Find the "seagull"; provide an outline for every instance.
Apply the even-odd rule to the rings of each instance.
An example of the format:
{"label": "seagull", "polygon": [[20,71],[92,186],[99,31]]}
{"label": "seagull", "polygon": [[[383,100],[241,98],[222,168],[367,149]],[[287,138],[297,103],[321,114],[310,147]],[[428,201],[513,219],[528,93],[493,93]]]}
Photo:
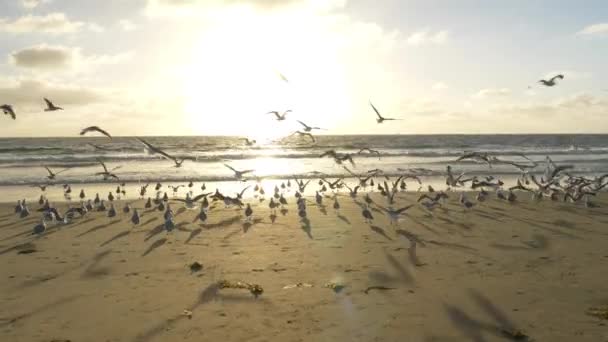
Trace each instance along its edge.
{"label": "seagull", "polygon": [[371,100],[369,103],[372,108],[378,117],[376,120],[378,124],[382,124],[385,121],[390,121],[399,120],[401,119],[390,118],[386,118],[381,115],[377,109],[372,103]]}
{"label": "seagull", "polygon": [[253,169],[240,171],[235,169],[227,164],[222,164],[226,167],[233,171],[237,180],[242,180],[244,175],[248,173],[250,173],[254,171]]}
{"label": "seagull", "polygon": [[286,110],[281,114],[277,111],[271,111],[266,114],[273,114],[276,116],[276,120],[279,121],[283,121],[285,120],[288,113],[293,112],[290,110]]}
{"label": "seagull", "polygon": [[295,120],[302,125],[304,129],[303,128],[304,132],[310,132],[315,129],[319,130],[323,130],[323,128],[317,127],[308,126],[308,125],[303,122],[299,120]]}
{"label": "seagull", "polygon": [[558,74],[560,75],[557,75],[548,80],[539,80],[538,83],[540,83],[544,85],[544,86],[551,87],[556,85],[556,79],[564,80],[564,76],[562,74]]}
{"label": "seagull", "polygon": [[292,136],[296,134],[298,134],[300,136],[306,136],[310,138],[312,140],[310,141],[314,143],[317,141],[311,133],[305,132],[304,132],[297,131],[290,135]]}
{"label": "seagull", "polygon": [[115,174],[111,172],[115,171],[123,166],[117,166],[110,170],[108,170],[104,162],[99,158],[97,158],[97,160],[100,164],[104,170],[103,172],[99,172],[94,175],[102,175],[104,179],[104,180],[108,180],[109,178],[113,178],[119,181],[119,177]]}
{"label": "seagull", "polygon": [[3,112],[6,115],[10,115],[14,121],[16,118],[16,114],[12,106],[8,104],[4,104],[0,106],[0,108]]}
{"label": "seagull", "polygon": [[363,152],[368,152],[370,154],[376,154],[380,159],[380,152],[376,150],[371,149],[367,147],[363,147],[365,148],[361,148],[357,153],[358,154],[363,154]]}
{"label": "seagull", "polygon": [[91,127],[84,128],[80,133],[80,135],[85,135],[86,133],[93,132],[98,132],[106,136],[111,139],[112,139],[112,136],[106,131],[97,126],[89,126]]}
{"label": "seagull", "polygon": [[399,217],[403,214],[409,209],[413,207],[415,205],[409,205],[398,209],[394,209],[391,207],[388,208],[380,207],[389,217],[391,225],[396,224],[398,221]]}
{"label": "seagull", "polygon": [[255,139],[250,140],[247,138],[243,138],[240,140],[244,141],[246,146],[252,146],[256,144],[257,143]]}
{"label": "seagull", "polygon": [[253,213],[253,211],[249,203],[248,202],[246,209],[245,208],[245,213],[247,220],[247,221],[251,221],[251,217]]}
{"label": "seagull", "polygon": [[165,158],[171,160],[175,163],[175,167],[177,168],[181,167],[185,159],[183,158],[179,160],[158,148],[152,145],[144,140],[140,138],[135,138],[139,141],[144,144],[148,151],[152,154],[159,154]]}
{"label": "seagull", "polygon": [[48,112],[52,111],[63,110],[63,108],[55,106],[49,99],[45,98],[44,97],[44,101],[46,102],[47,107],[44,111]]}
{"label": "seagull", "polygon": [[339,154],[334,150],[328,150],[319,156],[319,158],[322,158],[326,156],[331,156],[337,164],[341,165],[344,161],[348,160],[351,164],[351,165],[355,166],[355,164],[352,158],[352,155],[348,154]]}
{"label": "seagull", "polygon": [[56,176],[68,170],[67,168],[62,170],[55,173],[49,169],[49,168],[45,166],[44,168],[46,169],[49,174],[47,177],[49,180],[53,180],[57,177]]}

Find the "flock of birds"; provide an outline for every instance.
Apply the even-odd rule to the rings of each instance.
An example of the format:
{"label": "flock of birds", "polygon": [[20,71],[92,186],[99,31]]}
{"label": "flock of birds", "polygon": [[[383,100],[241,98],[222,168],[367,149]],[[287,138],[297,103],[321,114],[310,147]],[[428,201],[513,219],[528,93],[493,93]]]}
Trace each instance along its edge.
{"label": "flock of birds", "polygon": [[[466,160],[487,164],[489,168],[496,164],[509,164],[520,171],[516,186],[506,187],[503,181],[493,176],[481,177],[455,173],[451,166],[447,166],[445,176],[446,190],[436,191],[431,185],[427,185],[427,191],[418,198],[417,203],[431,215],[436,208],[447,210],[445,204],[456,192],[460,204],[465,212],[485,201],[494,193],[498,199],[515,203],[518,199],[517,193],[528,192],[536,202],[546,197],[554,201],[566,201],[582,203],[589,208],[598,206],[589,199],[608,185],[608,174],[596,177],[575,176],[570,173],[574,165],[557,165],[547,155],[543,174],[538,178],[533,172],[543,164],[520,154],[523,161],[506,160],[485,152],[469,152],[460,156],[455,162]],[[363,148],[356,153],[350,154],[329,150],[321,154],[320,158],[330,158],[356,180],[357,184],[350,184],[342,178],[331,180],[323,172],[313,171],[309,180],[291,178],[274,187],[274,191],[268,202],[273,223],[276,218],[276,209],[285,210],[288,205],[287,194],[293,189],[297,207],[297,213],[301,220],[307,220],[307,205],[311,203],[324,208],[324,200],[328,198],[337,212],[340,208],[339,196],[348,195],[361,209],[361,215],[367,223],[373,220],[372,207],[386,214],[393,225],[415,204],[394,208],[396,194],[407,189],[406,181],[413,180],[419,185],[418,192],[422,189],[422,177],[434,174],[431,170],[419,168],[398,169],[400,174],[390,175],[378,168],[358,175],[343,163],[347,162],[355,168],[355,157],[362,154],[374,154],[380,158],[380,152],[369,148]],[[206,222],[210,210],[214,208],[213,202],[222,202],[227,207],[236,207],[243,210],[247,221],[251,220],[254,213],[250,203],[243,203],[245,193],[250,189],[254,194],[250,197],[261,202],[266,200],[266,194],[260,178],[250,176],[255,170],[238,170],[228,164],[223,165],[233,172],[234,180],[245,182],[252,180],[257,184],[248,186],[234,196],[225,195],[218,189],[214,192],[206,192],[206,184],[201,185],[202,194],[194,195],[193,182],[186,184],[189,189],[184,199],[177,197],[179,189],[186,185],[170,186],[174,197],[170,199],[160,182],[154,187],[155,195],[146,199],[144,206],[144,210],[156,210],[164,213],[164,228],[169,232],[175,228],[174,214],[170,201],[182,203],[187,209],[201,208],[196,218],[202,222]],[[42,191],[37,211],[42,213],[42,220],[33,228],[33,234],[43,234],[47,229],[47,222],[53,222],[59,225],[68,224],[77,216],[86,216],[90,211],[106,212],[108,217],[115,217],[118,213],[113,201],[126,195],[126,183],[118,183],[115,193],[109,192],[107,202],[97,193],[93,199],[88,198],[82,189],[79,194],[80,204],[75,206],[71,205],[71,187],[68,183],[63,185],[64,196],[70,203],[67,211],[59,212],[45,196],[46,190],[66,169],[55,171],[46,166],[48,184],[36,185]],[[155,154],[172,162],[179,169],[187,158],[177,158],[141,138],[134,138],[151,154]],[[120,167],[109,168],[102,159],[96,158],[102,170],[94,174],[106,180],[121,181],[116,172]],[[123,213],[131,215],[130,221],[135,225],[140,223],[141,211],[125,201]],[[311,126],[298,120],[302,128],[291,135],[308,136],[312,142],[317,141],[311,132],[323,128]],[[306,199],[305,194],[306,189],[312,181],[312,177],[318,177],[319,188],[315,191],[314,202]],[[80,135],[98,133],[112,139],[112,134],[96,125],[81,129]],[[19,200],[14,211],[22,218],[30,216],[29,204],[24,200]],[[376,123],[401,119],[384,117],[370,100],[369,104],[376,116]],[[376,188],[388,204],[383,206],[369,196]],[[539,80],[542,85],[550,87],[555,86],[557,79],[564,79],[563,75],[558,75],[548,80]],[[291,110],[282,112],[270,111],[277,121],[285,121]],[[5,104],[0,107],[4,113],[16,120],[16,114],[12,106]],[[45,98],[46,111],[64,110]],[[150,183],[139,187],[139,198],[145,200]],[[366,191],[362,202],[358,200],[358,189]],[[253,146],[257,141],[243,138],[245,145]],[[91,144],[94,148],[104,150],[101,146]],[[473,191],[458,191],[468,187]],[[469,199],[469,194],[474,194],[474,199]]]}
{"label": "flock of birds", "polygon": [[[174,196],[170,198],[162,183],[157,183],[154,188],[154,196],[147,196],[150,183],[139,187],[139,199],[145,199],[143,210],[163,212],[164,228],[168,233],[175,228],[175,215],[171,204],[179,203],[189,210],[201,208],[196,218],[202,223],[206,222],[210,211],[218,206],[215,202],[223,203],[225,208],[236,208],[243,211],[247,223],[255,217],[251,203],[244,203],[246,191],[252,192],[250,199],[261,203],[267,200],[272,222],[276,220],[276,211],[280,209],[284,216],[287,212],[288,198],[292,190],[297,206],[297,214],[305,223],[307,219],[307,207],[311,204],[324,209],[327,200],[337,212],[341,207],[339,197],[350,197],[361,209],[361,214],[366,223],[371,223],[374,219],[373,211],[382,212],[389,218],[391,225],[397,224],[406,212],[417,204],[430,215],[438,208],[447,211],[446,202],[454,195],[458,196],[458,202],[465,213],[494,195],[497,199],[512,203],[517,202],[520,194],[529,193],[533,201],[540,201],[546,198],[555,201],[579,203],[590,209],[599,206],[590,199],[608,185],[608,174],[594,177],[577,176],[570,173],[574,165],[557,165],[548,155],[544,162],[533,161],[522,154],[527,163],[517,162],[502,159],[484,152],[465,153],[454,161],[467,160],[486,163],[490,167],[495,164],[509,164],[521,171],[514,186],[507,187],[502,180],[494,176],[468,176],[464,173],[456,174],[451,166],[446,166],[445,181],[446,189],[438,191],[429,184],[416,203],[394,208],[396,194],[409,190],[407,182],[412,181],[418,183],[418,191],[423,189],[422,177],[433,174],[431,170],[420,168],[400,169],[401,174],[392,177],[380,169],[370,170],[358,175],[341,163],[346,160],[354,164],[352,155],[341,155],[332,150],[322,154],[330,156],[350,174],[356,183],[350,182],[342,178],[328,179],[325,174],[314,170],[311,176],[318,176],[318,182],[313,183],[314,178],[304,179],[291,178],[276,184],[272,194],[267,197],[261,179],[246,177],[254,170],[237,170],[226,164],[234,173],[234,179],[242,182],[255,181],[233,196],[223,193],[218,189],[213,192],[206,192],[206,184],[202,184],[200,194],[194,195],[194,183],[190,182],[186,185],[168,185]],[[77,216],[82,218],[90,212],[105,212],[110,219],[118,214],[114,201],[126,195],[126,183],[120,183],[114,192],[109,192],[106,200],[97,193],[93,199],[87,197],[84,190],[80,190],[78,206],[71,206],[71,185],[63,184],[63,191],[70,204],[66,211],[60,213],[46,198],[45,193],[49,184],[38,185],[42,192],[39,199],[37,211],[42,213],[42,220],[33,228],[33,234],[42,234],[47,231],[47,223],[51,222],[57,225],[67,225]],[[126,200],[121,212],[131,215],[130,221],[135,225],[140,223],[142,208],[133,208]],[[19,200],[14,211],[22,218],[28,217],[31,212],[25,200]],[[314,190],[314,200],[305,198],[307,187],[316,183],[320,187]],[[119,178],[99,160],[104,170],[100,175],[109,178]],[[376,189],[386,201],[386,205],[369,197]],[[48,179],[56,179],[61,172],[49,171]],[[181,187],[188,188],[184,199],[177,195]],[[542,175],[531,173],[545,163]],[[364,190],[363,201],[359,201],[359,189]]]}

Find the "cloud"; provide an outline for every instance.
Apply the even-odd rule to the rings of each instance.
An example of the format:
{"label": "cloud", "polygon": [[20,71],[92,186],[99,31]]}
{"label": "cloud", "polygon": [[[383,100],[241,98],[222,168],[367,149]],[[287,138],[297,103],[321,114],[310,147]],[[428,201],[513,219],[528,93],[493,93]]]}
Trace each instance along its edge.
{"label": "cloud", "polygon": [[595,24],[587,26],[577,33],[577,34],[585,36],[591,36],[608,35],[608,23],[597,23],[599,24]]}
{"label": "cloud", "polygon": [[29,9],[33,9],[44,3],[48,3],[52,0],[21,0],[21,3],[24,8]]}
{"label": "cloud", "polygon": [[60,34],[73,33],[79,31],[84,28],[89,28],[91,31],[98,32],[104,29],[100,26],[96,24],[70,20],[64,13],[52,13],[42,16],[28,15],[12,20],[5,18],[0,18],[0,32],[13,33],[13,34],[28,33],[39,33]]}
{"label": "cloud", "polygon": [[18,67],[38,69],[53,69],[69,67],[70,65],[74,63],[75,55],[75,50],[73,49],[59,46],[40,45],[38,46],[29,47],[12,53],[9,58],[11,63]]}
{"label": "cloud", "polygon": [[148,16],[155,17],[186,16],[196,16],[201,14],[205,14],[207,10],[229,6],[248,6],[263,9],[278,9],[293,6],[302,6],[319,11],[326,12],[341,8],[346,5],[347,0],[147,0],[145,12]]}
{"label": "cloud", "polygon": [[137,26],[132,22],[128,20],[124,19],[118,22],[118,26],[121,30],[126,31],[133,31],[137,29]]}
{"label": "cloud", "polygon": [[447,89],[449,87],[443,82],[435,82],[437,83],[433,84],[432,89],[438,91]]}
{"label": "cloud", "polygon": [[51,98],[59,104],[74,105],[85,105],[99,102],[104,100],[105,96],[101,91],[80,86],[55,84],[44,81],[28,79],[22,80],[11,80],[7,82],[0,83],[0,97],[8,101],[13,105],[18,108],[22,106],[28,107],[39,106],[42,108],[44,104],[41,98],[46,97]]}
{"label": "cloud", "polygon": [[488,89],[483,89],[472,95],[472,98],[478,99],[482,99],[492,97],[505,97],[511,95],[511,90],[507,88],[490,88]]}
{"label": "cloud", "polygon": [[45,70],[67,69],[71,68],[83,71],[87,71],[96,66],[121,63],[132,58],[134,53],[128,52],[112,55],[83,55],[80,48],[60,46],[52,46],[43,44],[25,48],[11,53],[9,57],[9,62],[15,66],[28,69]]}
{"label": "cloud", "polygon": [[411,34],[406,40],[407,44],[418,46],[416,45],[431,44],[441,44],[446,43],[449,37],[449,33],[447,30],[443,30],[434,32],[427,30],[420,30],[422,31],[417,31]]}

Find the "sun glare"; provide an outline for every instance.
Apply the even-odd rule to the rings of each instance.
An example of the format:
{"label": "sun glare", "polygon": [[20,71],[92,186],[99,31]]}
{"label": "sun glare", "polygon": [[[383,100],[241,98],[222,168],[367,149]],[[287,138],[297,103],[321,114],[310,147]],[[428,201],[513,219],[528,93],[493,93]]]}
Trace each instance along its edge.
{"label": "sun glare", "polygon": [[[217,15],[214,21],[201,32],[200,39],[193,48],[191,63],[185,66],[182,72],[186,117],[198,125],[199,134],[230,135],[240,135],[264,141],[288,135],[301,127],[292,120],[273,122],[274,116],[266,113],[273,110],[281,112],[289,109],[294,111],[287,116],[315,125],[326,126],[335,125],[338,115],[348,113],[348,98],[342,89],[346,89],[343,68],[339,60],[339,47],[332,34],[330,25],[314,12],[295,11],[281,14],[249,8],[239,8]],[[281,78],[280,73],[287,77],[287,82]]]}

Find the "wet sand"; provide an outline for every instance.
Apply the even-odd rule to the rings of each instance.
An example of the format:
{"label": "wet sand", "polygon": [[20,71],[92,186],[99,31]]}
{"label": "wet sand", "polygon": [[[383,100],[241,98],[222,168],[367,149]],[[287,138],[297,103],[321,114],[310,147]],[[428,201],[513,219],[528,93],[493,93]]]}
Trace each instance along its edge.
{"label": "wet sand", "polygon": [[[0,204],[0,341],[449,341],[508,341],[507,333],[521,331],[536,341],[608,341],[607,321],[587,315],[587,309],[608,304],[606,277],[608,264],[608,196],[603,194],[595,200],[601,208],[589,209],[579,205],[545,201],[535,203],[522,193],[516,205],[492,199],[464,214],[454,193],[443,209],[437,209],[431,217],[421,206],[414,207],[394,226],[373,206],[374,222],[365,224],[360,208],[347,196],[339,196],[341,208],[337,213],[328,197],[323,208],[308,197],[308,222],[299,219],[291,192],[286,212],[277,211],[273,224],[267,201],[252,200],[255,219],[247,224],[242,210],[227,208],[218,202],[203,225],[195,219],[199,210],[187,210],[175,202],[177,230],[165,233],[161,211],[144,211],[139,225],[134,226],[121,210],[116,218],[108,218],[105,213],[92,212],[66,226],[49,226],[48,232],[39,238],[29,235],[40,216],[37,203],[30,203],[31,216],[21,219],[14,213],[14,203]],[[248,282],[262,286],[265,292],[256,298],[245,289],[218,289],[214,284],[221,280]],[[396,206],[414,203],[419,193],[398,193]],[[345,286],[340,292],[323,286],[330,282]],[[191,272],[189,265],[196,261],[204,266],[199,272]],[[304,283],[313,285],[283,289],[295,283]],[[371,196],[377,203],[384,204],[378,193]],[[143,210],[143,200],[132,205]],[[66,203],[55,203],[57,208],[66,209]],[[411,240],[417,241],[414,253],[411,247]],[[192,311],[191,318],[183,314],[184,310]]]}

